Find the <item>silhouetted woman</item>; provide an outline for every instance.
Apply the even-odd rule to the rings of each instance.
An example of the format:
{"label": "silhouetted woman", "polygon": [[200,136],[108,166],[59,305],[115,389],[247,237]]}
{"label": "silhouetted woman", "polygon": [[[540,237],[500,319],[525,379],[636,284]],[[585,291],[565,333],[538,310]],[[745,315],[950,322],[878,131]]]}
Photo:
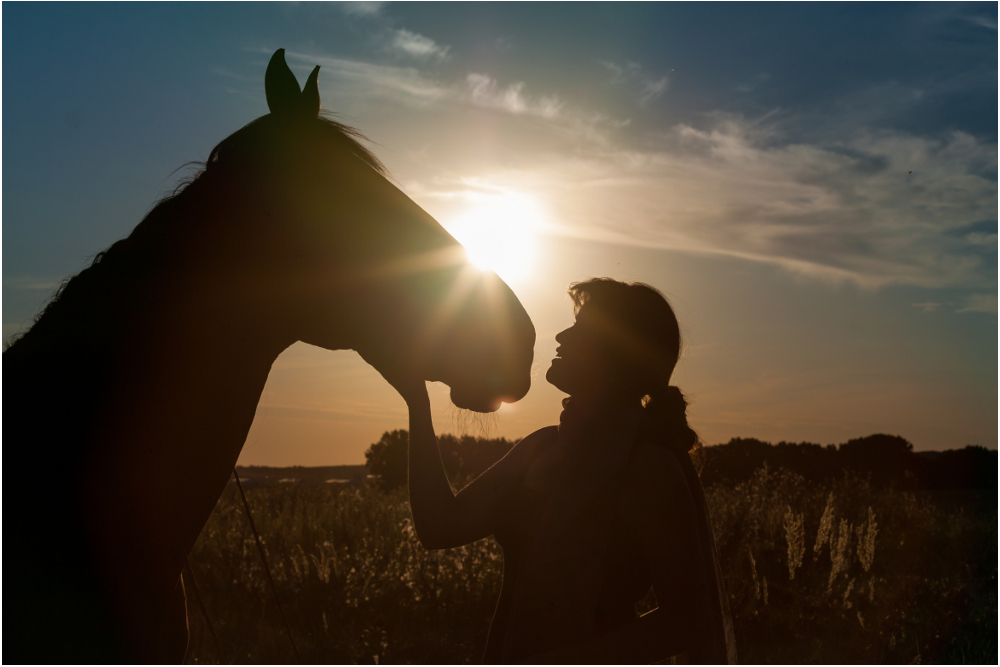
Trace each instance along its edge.
{"label": "silhouetted woman", "polygon": [[[520,441],[509,454],[456,495],[452,492],[439,455],[424,381],[402,378],[398,370],[389,379],[405,399],[410,411],[409,491],[417,536],[428,549],[456,547],[494,534],[504,552],[503,586],[488,639],[484,662],[633,663],[660,661],[683,653],[691,662],[736,662],[732,628],[702,488],[688,452],[697,445],[697,435],[688,427],[682,393],[668,383],[680,350],[679,328],[671,307],[659,292],[643,284],[594,279],[572,285],[569,291],[576,307],[576,324],[556,335],[557,354],[545,378],[568,395],[558,426],[543,428]],[[660,608],[638,617],[635,604],[646,595],[652,585]]]}

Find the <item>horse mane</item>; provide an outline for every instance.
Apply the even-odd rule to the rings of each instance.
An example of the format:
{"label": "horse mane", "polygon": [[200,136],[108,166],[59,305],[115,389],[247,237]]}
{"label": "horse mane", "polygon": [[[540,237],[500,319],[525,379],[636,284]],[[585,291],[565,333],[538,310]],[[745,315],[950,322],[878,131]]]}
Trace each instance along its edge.
{"label": "horse mane", "polygon": [[[59,331],[63,322],[74,317],[80,301],[109,285],[116,293],[134,286],[135,274],[148,267],[147,256],[140,250],[152,248],[167,235],[181,227],[185,218],[183,210],[197,194],[209,198],[216,183],[221,186],[225,176],[243,170],[246,161],[255,159],[285,128],[271,115],[265,115],[252,121],[214,147],[206,162],[193,162],[183,166],[198,166],[197,172],[181,179],[172,192],[156,202],[132,233],[94,256],[91,264],[75,275],[63,280],[27,329],[11,336],[3,345],[4,352],[25,340],[36,337],[38,328],[49,328],[51,332]],[[307,120],[309,130],[318,133],[324,142],[320,150],[328,144],[334,150],[352,157],[384,178],[389,178],[389,172],[383,164],[361,141],[369,141],[359,130],[338,121],[330,112],[321,112],[320,117]]]}

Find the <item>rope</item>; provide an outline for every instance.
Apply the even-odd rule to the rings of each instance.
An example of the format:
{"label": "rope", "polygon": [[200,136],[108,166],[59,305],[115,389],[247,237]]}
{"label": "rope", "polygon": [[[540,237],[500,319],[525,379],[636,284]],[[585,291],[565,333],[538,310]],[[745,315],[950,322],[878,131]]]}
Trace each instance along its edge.
{"label": "rope", "polygon": [[260,554],[269,583],[277,603],[278,609],[284,625],[296,659],[296,663],[303,664],[300,656],[291,631],[290,626],[284,613],[280,598],[269,567],[264,550],[263,544],[254,522],[249,504],[246,497],[243,486],[234,466],[233,474],[239,490],[249,523],[255,538],[258,550]]}
{"label": "rope", "polygon": [[219,640],[206,608],[194,577],[193,571],[187,557],[185,557],[185,571],[194,593],[195,599],[201,611],[213,640],[220,662],[224,662],[224,657]]}

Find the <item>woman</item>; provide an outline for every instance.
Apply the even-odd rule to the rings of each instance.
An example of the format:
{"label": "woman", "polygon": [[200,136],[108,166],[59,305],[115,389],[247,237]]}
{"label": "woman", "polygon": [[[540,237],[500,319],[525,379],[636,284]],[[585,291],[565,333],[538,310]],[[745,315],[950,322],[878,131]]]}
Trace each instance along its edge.
{"label": "woman", "polygon": [[[687,426],[683,396],[668,382],[679,355],[680,339],[676,316],[662,295],[647,285],[594,278],[569,287],[576,309],[576,324],[555,336],[559,346],[545,379],[568,394],[558,426],[543,428],[520,441],[511,452],[457,495],[452,492],[438,452],[425,384],[397,371],[384,374],[405,399],[410,411],[409,489],[415,528],[420,541],[429,549],[456,547],[494,534],[504,551],[504,584],[489,634],[484,662],[635,663],[658,661],[684,654],[691,661],[715,663],[736,662],[732,629],[702,489],[688,453],[697,443],[697,435]],[[660,607],[638,618],[634,607],[652,586]]]}

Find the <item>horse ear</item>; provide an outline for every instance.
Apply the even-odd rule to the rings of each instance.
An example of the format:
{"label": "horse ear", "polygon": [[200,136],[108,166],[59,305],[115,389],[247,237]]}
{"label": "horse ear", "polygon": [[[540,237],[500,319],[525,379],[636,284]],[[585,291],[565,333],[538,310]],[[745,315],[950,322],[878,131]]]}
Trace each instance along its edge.
{"label": "horse ear", "polygon": [[272,55],[265,74],[265,95],[270,112],[275,115],[297,115],[300,111],[302,103],[301,93],[298,82],[285,61],[285,49],[281,48]]}
{"label": "horse ear", "polygon": [[313,117],[318,116],[321,107],[318,86],[318,74],[321,66],[316,65],[309,76],[302,92],[302,114],[308,117]]}

